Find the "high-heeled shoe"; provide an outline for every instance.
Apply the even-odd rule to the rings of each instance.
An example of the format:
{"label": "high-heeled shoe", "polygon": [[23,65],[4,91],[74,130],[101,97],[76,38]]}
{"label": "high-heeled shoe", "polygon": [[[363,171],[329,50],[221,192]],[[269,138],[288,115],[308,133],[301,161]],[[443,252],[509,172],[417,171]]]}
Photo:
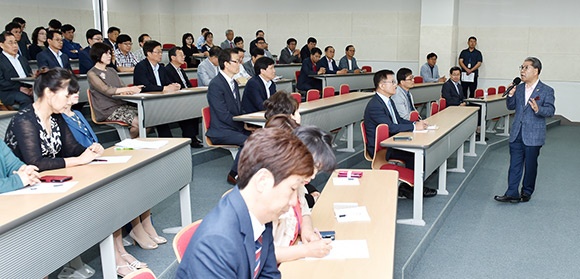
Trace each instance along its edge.
{"label": "high-heeled shoe", "polygon": [[122,278],[133,272],[138,270],[130,265],[119,265],[121,266],[116,266],[116,269],[117,275],[121,277]]}
{"label": "high-heeled shoe", "polygon": [[153,236],[149,235],[149,236],[155,243],[159,244],[163,244],[167,243],[167,239],[161,236]]}
{"label": "high-heeled shoe", "polygon": [[150,237],[145,237],[147,238],[141,239],[137,238],[133,230],[129,233],[129,234],[132,239],[137,243],[138,243],[141,248],[146,250],[150,250],[158,248],[158,244],[153,241]]}
{"label": "high-heeled shoe", "polygon": [[133,256],[131,254],[125,253],[126,254],[122,254],[121,257],[122,258],[129,263],[129,265],[135,268],[136,269],[147,268],[148,266],[147,264],[138,260]]}

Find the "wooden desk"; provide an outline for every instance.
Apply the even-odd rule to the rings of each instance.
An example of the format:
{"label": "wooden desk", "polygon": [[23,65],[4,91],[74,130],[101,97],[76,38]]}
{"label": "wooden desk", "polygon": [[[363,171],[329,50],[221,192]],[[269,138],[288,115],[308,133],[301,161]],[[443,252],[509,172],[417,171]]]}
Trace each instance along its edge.
{"label": "wooden desk", "polygon": [[359,74],[352,73],[347,74],[332,74],[316,75],[312,75],[311,77],[322,80],[322,88],[329,86],[333,86],[336,92],[338,92],[341,84],[348,84],[351,91],[357,91],[370,89],[374,89],[374,80],[373,82],[374,73],[357,73]]}
{"label": "wooden desk", "polygon": [[441,97],[441,92],[442,86],[445,82],[439,82],[435,83],[416,83],[413,88],[410,89],[411,95],[412,93],[414,104],[426,104],[427,110],[427,115],[431,115],[431,108],[430,103],[435,101],[436,103]]}
{"label": "wooden desk", "polygon": [[[296,71],[300,71],[301,69],[302,64],[300,63],[293,63],[291,64],[276,64],[275,66],[276,74],[277,76],[281,76],[285,79],[289,79],[295,81],[295,73]],[[289,91],[287,92],[291,92],[293,91]]]}
{"label": "wooden desk", "polygon": [[514,110],[508,110],[506,103],[506,97],[502,97],[502,94],[497,94],[495,95],[491,95],[481,98],[469,98],[464,101],[475,104],[481,106],[480,126],[481,124],[480,133],[480,140],[476,143],[485,145],[486,143],[485,139],[486,127],[486,120],[490,120],[499,117],[504,117],[504,127],[504,132],[496,135],[509,136],[509,117],[505,117],[515,112]]}
{"label": "wooden desk", "polygon": [[408,219],[398,220],[397,223],[424,226],[425,222],[422,217],[423,205],[423,183],[438,167],[439,171],[438,192],[439,195],[447,195],[446,184],[447,160],[454,152],[457,152],[457,167],[450,171],[464,172],[463,165],[464,141],[470,137],[470,148],[469,155],[475,156],[475,133],[477,126],[477,111],[480,109],[476,107],[465,107],[453,106],[447,108],[433,116],[427,119],[430,125],[436,125],[440,128],[424,133],[403,132],[396,135],[399,136],[410,136],[414,138],[410,141],[394,141],[392,137],[380,143],[384,147],[394,148],[414,153],[414,162],[415,166],[414,175],[414,192],[413,207],[413,219]]}
{"label": "wooden desk", "polygon": [[2,140],[4,139],[8,126],[12,118],[17,112],[15,111],[0,111],[0,136]]}
{"label": "wooden desk", "polygon": [[[352,93],[325,98],[300,104],[299,111],[301,115],[301,125],[313,125],[325,131],[329,131],[346,126],[347,126],[347,147],[338,151],[349,152],[354,152],[353,139],[354,124],[363,118],[364,110],[369,100],[373,95],[373,93],[359,92],[352,92]],[[241,121],[260,126],[264,126],[265,120],[263,111],[234,117],[234,121]]]}
{"label": "wooden desk", "polygon": [[181,199],[181,218],[183,227],[191,222],[191,209],[189,193],[189,184],[192,178],[192,168],[190,139],[169,138],[167,145],[157,150],[142,150],[116,151],[112,148],[107,149],[103,155],[128,155],[133,156],[127,164],[87,165],[43,172],[42,175],[71,175],[78,184],[64,194],[49,194],[0,196],[0,246],[2,250],[0,257],[0,278],[42,278],[101,241],[101,250],[104,278],[117,278],[115,269],[112,233],[142,213],[179,190]]}
{"label": "wooden desk", "polygon": [[[394,171],[376,170],[359,170],[364,172],[360,186],[334,186],[331,178],[327,183],[312,211],[313,224],[320,230],[335,230],[337,240],[359,240],[366,239],[370,257],[366,259],[322,260],[299,260],[281,264],[280,269],[283,278],[311,278],[315,279],[328,278],[392,278],[393,274],[397,204],[398,173]],[[334,217],[333,206],[334,202],[356,202],[362,206],[366,206],[371,222],[338,223]],[[336,170],[331,177],[336,177]]]}
{"label": "wooden desk", "polygon": [[[116,95],[112,98],[121,99],[136,104],[138,109],[139,125],[139,137],[146,137],[146,127],[152,127],[157,125],[171,123],[183,120],[202,117],[201,112],[202,108],[208,106],[207,96],[207,87],[200,87],[196,88],[190,88],[171,93],[151,92],[132,95]],[[292,80],[284,79],[276,82],[277,87],[286,88],[292,86]],[[243,91],[246,86],[240,86],[240,96],[243,96]]]}

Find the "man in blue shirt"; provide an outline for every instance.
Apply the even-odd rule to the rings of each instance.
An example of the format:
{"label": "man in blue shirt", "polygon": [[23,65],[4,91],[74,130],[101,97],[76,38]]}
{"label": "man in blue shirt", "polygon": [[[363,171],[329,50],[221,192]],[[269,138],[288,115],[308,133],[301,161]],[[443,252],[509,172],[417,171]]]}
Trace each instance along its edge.
{"label": "man in blue shirt", "polygon": [[478,75],[478,70],[481,66],[483,61],[482,53],[475,48],[477,44],[477,39],[473,36],[468,39],[468,48],[463,50],[460,54],[459,59],[459,64],[462,69],[462,75],[461,79],[462,83],[464,98],[475,97],[475,90],[477,89]]}
{"label": "man in blue shirt", "polygon": [[74,38],[75,30],[74,26],[73,26],[69,24],[66,24],[62,26],[61,30],[63,37],[63,43],[62,52],[67,55],[70,59],[78,59],[79,57],[79,53],[82,49],[81,45],[79,43],[73,42]]}
{"label": "man in blue shirt", "polygon": [[427,56],[427,62],[423,65],[422,66],[420,70],[420,75],[423,79],[423,81],[427,83],[434,82],[443,82],[447,81],[445,76],[440,77],[439,75],[438,66],[436,65],[437,59],[437,55],[434,53],[429,53]]}

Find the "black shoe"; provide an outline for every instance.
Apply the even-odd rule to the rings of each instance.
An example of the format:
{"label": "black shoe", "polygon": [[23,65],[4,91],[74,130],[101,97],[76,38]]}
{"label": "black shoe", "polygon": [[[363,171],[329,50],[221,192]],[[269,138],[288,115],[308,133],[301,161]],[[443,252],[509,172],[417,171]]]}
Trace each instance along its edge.
{"label": "black shoe", "polygon": [[505,195],[501,196],[497,196],[497,194],[494,198],[496,201],[501,202],[519,203],[520,202],[520,198],[507,196]]}
{"label": "black shoe", "polygon": [[413,198],[414,193],[413,192],[413,187],[406,183],[401,183],[401,184],[398,189],[398,196],[401,197],[403,197],[412,200]]}
{"label": "black shoe", "polygon": [[524,193],[521,193],[521,196],[520,201],[523,202],[527,202],[531,199],[531,195],[528,195]]}
{"label": "black shoe", "polygon": [[[480,141],[480,134],[477,134],[476,137],[476,141]],[[489,141],[489,138],[487,137],[485,137],[485,141]]]}
{"label": "black shoe", "polygon": [[433,197],[437,195],[437,191],[436,189],[432,189],[427,187],[424,187],[423,192],[423,197],[426,198]]}
{"label": "black shoe", "polygon": [[232,171],[231,170],[227,177],[227,182],[232,185],[236,185],[237,183],[237,174]]}
{"label": "black shoe", "polygon": [[194,148],[201,148],[203,147],[200,143],[195,140],[192,140],[192,142],[190,144],[191,147]]}

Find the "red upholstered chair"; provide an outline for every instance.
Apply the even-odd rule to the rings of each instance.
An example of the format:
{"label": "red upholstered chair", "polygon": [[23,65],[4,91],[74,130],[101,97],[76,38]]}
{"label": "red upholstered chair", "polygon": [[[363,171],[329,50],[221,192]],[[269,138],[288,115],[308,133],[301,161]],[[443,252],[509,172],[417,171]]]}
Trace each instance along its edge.
{"label": "red upholstered chair", "polygon": [[184,63],[180,65],[180,68],[185,69],[187,68],[187,63]]}
{"label": "red upholstered chair", "polygon": [[72,70],[73,74],[78,75],[80,74],[80,69],[74,69]]}
{"label": "red upholstered chair", "polygon": [[370,66],[362,66],[361,69],[362,70],[368,73],[371,73],[372,71],[372,67]]}
{"label": "red upholstered chair", "polygon": [[410,121],[414,122],[419,120],[419,115],[418,111],[415,110],[411,112],[409,118],[410,116]]}
{"label": "red upholstered chair", "polygon": [[438,113],[439,111],[439,104],[438,106],[437,102],[432,102],[431,105],[431,116],[432,116]]}
{"label": "red upholstered chair", "polygon": [[324,98],[333,97],[335,92],[334,87],[332,86],[328,86],[323,89],[323,94],[322,98]]}
{"label": "red upholstered chair", "polygon": [[191,84],[192,87],[198,87],[198,80],[194,78],[193,78],[189,80]]}
{"label": "red upholstered chair", "polygon": [[107,125],[111,126],[115,128],[119,136],[120,140],[125,140],[123,139],[131,138],[129,130],[130,125],[124,122],[120,121],[104,121],[100,122],[96,120],[96,116],[93,107],[92,103],[92,99],[90,91],[90,89],[87,89],[87,97],[89,104],[90,112],[92,121],[96,124],[103,125]]}
{"label": "red upholstered chair", "polygon": [[206,136],[206,133],[210,127],[211,119],[210,109],[209,106],[207,107],[203,107],[201,113],[202,111],[203,127],[203,131],[205,139],[205,144],[208,146],[213,147],[217,147],[227,149],[231,154],[233,158],[235,158],[237,154],[239,147],[240,146],[234,145],[216,145],[212,144],[210,138]]}
{"label": "red upholstered chair", "polygon": [[373,160],[369,154],[368,153],[366,147],[368,144],[368,138],[367,138],[365,126],[364,121],[361,121],[360,125],[362,138],[363,140],[364,147],[363,148],[363,153],[364,157],[367,161],[372,162]]}
{"label": "red upholstered chair", "polygon": [[484,92],[483,89],[476,89],[475,94],[475,98],[480,98],[484,96]]}
{"label": "red upholstered chair", "polygon": [[446,107],[446,99],[444,98],[440,98],[439,101],[439,111],[441,111],[445,109]]}
{"label": "red upholstered chair", "polygon": [[502,94],[506,91],[506,87],[502,85],[498,87],[497,94]]}
{"label": "red upholstered chair", "polygon": [[191,239],[197,229],[201,223],[203,219],[200,219],[181,229],[176,235],[173,240],[173,249],[175,253],[178,263],[180,263],[182,258]]}
{"label": "red upholstered chair", "polygon": [[300,70],[296,71],[295,72],[295,81],[297,82],[301,72]]}
{"label": "red upholstered chair", "polygon": [[414,83],[423,83],[423,78],[420,76],[415,76],[414,79]]}
{"label": "red upholstered chair", "polygon": [[176,46],[175,44],[167,43],[165,44],[163,44],[162,48],[164,49],[168,49],[167,50],[172,48]]}
{"label": "red upholstered chair", "polygon": [[301,103],[301,99],[302,97],[300,93],[294,92],[295,93],[291,93],[291,95],[299,104]]}
{"label": "red upholstered chair", "polygon": [[317,100],[320,99],[320,91],[316,89],[311,89],[307,91],[307,95],[306,99],[307,103],[309,101]]}
{"label": "red upholstered chair", "polygon": [[339,94],[341,95],[350,93],[350,88],[348,84],[341,84],[340,87]]}
{"label": "red upholstered chair", "polygon": [[398,165],[386,160],[387,148],[381,146],[380,143],[385,140],[389,138],[389,128],[387,124],[380,124],[376,127],[375,142],[375,155],[374,155],[371,167],[374,170],[396,170],[399,174],[399,180],[408,184],[412,186],[414,185],[414,171]]}
{"label": "red upholstered chair", "polygon": [[496,93],[496,88],[494,87],[490,87],[487,89],[488,95],[495,95]]}
{"label": "red upholstered chair", "polygon": [[124,277],[122,278],[129,279],[155,279],[157,278],[153,272],[153,271],[147,268],[142,268],[128,274]]}

